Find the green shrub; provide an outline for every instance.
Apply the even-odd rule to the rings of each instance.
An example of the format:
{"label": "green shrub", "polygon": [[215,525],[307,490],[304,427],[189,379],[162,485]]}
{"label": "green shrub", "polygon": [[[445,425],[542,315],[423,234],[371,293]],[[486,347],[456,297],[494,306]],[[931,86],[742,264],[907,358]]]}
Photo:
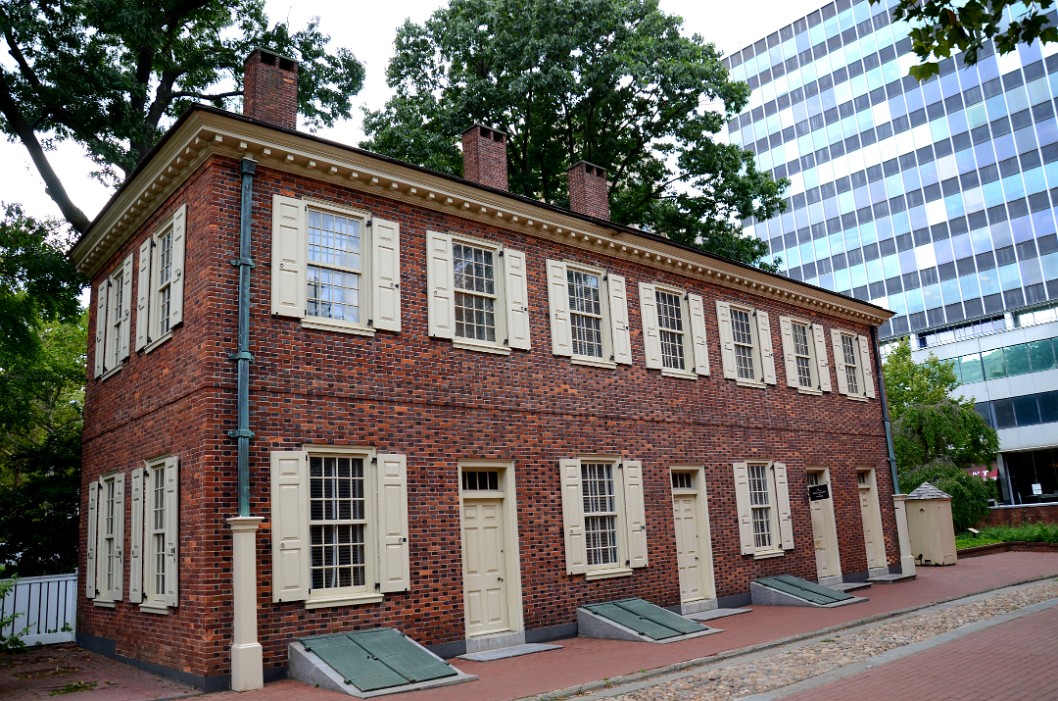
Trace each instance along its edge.
{"label": "green shrub", "polygon": [[989,513],[989,500],[996,498],[995,482],[970,475],[964,470],[951,464],[939,462],[903,473],[899,476],[901,491],[908,493],[923,483],[928,482],[952,497],[951,507],[954,526],[957,532],[965,530],[978,524]]}
{"label": "green shrub", "polygon": [[[20,631],[18,631],[9,636],[0,635],[0,652],[7,652],[18,651],[24,649],[25,645],[20,637],[28,630],[25,628]],[[5,580],[0,580],[0,599],[1,601],[15,585],[15,579],[9,579]],[[0,630],[9,625],[22,613],[16,612],[5,616],[0,616]]]}
{"label": "green shrub", "polygon": [[958,534],[957,539],[957,548],[961,549],[994,543],[1011,542],[1038,542],[1058,544],[1058,524],[1040,523],[1029,523],[1016,526],[995,526],[982,528],[977,536],[972,536],[968,534]]}

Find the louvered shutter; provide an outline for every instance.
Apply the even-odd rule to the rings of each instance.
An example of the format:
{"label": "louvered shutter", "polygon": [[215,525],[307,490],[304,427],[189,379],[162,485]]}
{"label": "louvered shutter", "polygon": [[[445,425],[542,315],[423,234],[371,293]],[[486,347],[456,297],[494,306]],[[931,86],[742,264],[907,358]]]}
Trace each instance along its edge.
{"label": "louvered shutter", "polygon": [[117,474],[114,478],[114,529],[115,549],[116,553],[114,587],[110,593],[110,600],[117,601],[123,598],[124,547],[125,517],[124,504],[125,478],[124,474]]}
{"label": "louvered shutter", "polygon": [[773,385],[777,383],[773,345],[770,327],[769,314],[758,310],[755,314],[758,327],[758,339],[761,352],[761,360],[764,382]]}
{"label": "louvered shutter", "polygon": [[135,350],[141,350],[150,343],[150,304],[151,294],[154,284],[151,272],[153,237],[143,242],[139,249],[138,273],[136,282],[137,292],[136,340],[135,345]]}
{"label": "louvered shutter", "polygon": [[171,329],[183,322],[184,278],[186,239],[186,205],[182,205],[174,212],[172,220],[172,263],[170,289],[170,309],[169,328]]}
{"label": "louvered shutter", "polygon": [[567,573],[573,575],[586,573],[586,550],[581,473],[580,461],[576,459],[560,460],[560,470],[562,497],[564,542],[566,554],[566,565]]}
{"label": "louvered shutter", "polygon": [[294,198],[274,194],[272,217],[272,255],[271,260],[272,314],[300,318],[305,316],[307,289],[307,255],[306,212],[304,203]]}
{"label": "louvered shutter", "polygon": [[632,361],[628,309],[626,283],[624,276],[609,274],[607,278],[607,290],[609,298],[609,308],[612,333],[613,359],[615,363],[630,365]]}
{"label": "louvered shutter", "polygon": [[109,279],[98,286],[96,294],[96,330],[94,360],[94,377],[98,378],[104,374],[106,366],[106,337]]}
{"label": "louvered shutter", "polygon": [[377,534],[379,558],[379,591],[383,593],[408,591],[410,587],[410,570],[406,455],[397,454],[378,454],[377,459],[376,486],[379,509]]}
{"label": "louvered shutter", "polygon": [[815,350],[819,384],[820,391],[830,392],[832,389],[824,330],[821,324],[811,324],[811,330],[815,346]]}
{"label": "louvered shutter", "polygon": [[506,294],[507,310],[507,345],[512,349],[530,350],[529,302],[528,298],[526,261],[524,252],[505,249],[503,252],[504,290]]}
{"label": "louvered shutter", "polygon": [[741,553],[747,555],[755,554],[755,544],[750,497],[748,470],[748,464],[744,462],[735,462],[734,467],[735,495],[738,518]]}
{"label": "louvered shutter", "polygon": [[800,387],[796,361],[796,349],[792,331],[793,325],[792,320],[788,317],[780,316],[780,327],[783,350],[785,372],[788,386],[798,388]]}
{"label": "louvered shutter", "polygon": [[706,330],[703,298],[695,293],[687,296],[689,309],[691,337],[695,367],[695,371],[698,375],[705,376],[709,375],[709,362],[706,338]]}
{"label": "louvered shutter", "polygon": [[133,254],[130,253],[123,262],[122,269],[123,282],[121,303],[122,311],[122,322],[118,339],[120,360],[126,360],[130,354],[131,316],[133,277]]}
{"label": "louvered shutter", "polygon": [[778,517],[781,546],[783,550],[794,550],[794,542],[791,510],[787,472],[785,464],[778,461],[772,465],[774,469],[776,496],[776,505],[778,509]]}
{"label": "louvered shutter", "polygon": [[550,320],[552,343],[552,351],[554,355],[567,357],[572,356],[572,338],[566,265],[560,261],[548,260],[546,266],[548,285]]}
{"label": "louvered shutter", "polygon": [[165,606],[176,607],[179,602],[179,499],[179,463],[176,457],[166,458],[164,466],[164,545],[165,549],[164,556],[166,566],[165,591],[161,593],[161,601]]}
{"label": "louvered shutter", "polygon": [[98,506],[99,484],[98,480],[94,480],[88,484],[88,506],[86,548],[86,567],[85,594],[87,599],[95,599],[97,595],[96,568],[98,513]]}
{"label": "louvered shutter", "polygon": [[858,335],[858,344],[863,375],[864,395],[872,399],[876,396],[872,366],[872,350],[870,338],[864,335]]}
{"label": "louvered shutter", "polygon": [[657,311],[656,290],[654,284],[640,283],[639,288],[645,352],[645,359],[646,367],[652,369],[662,369],[663,363],[660,340],[660,331]]}
{"label": "louvered shutter", "polygon": [[648,551],[643,476],[641,461],[626,461],[622,466],[625,514],[625,524],[627,536],[629,559],[629,566],[634,569],[648,566]]}
{"label": "louvered shutter", "polygon": [[400,223],[373,218],[371,222],[372,254],[371,266],[374,284],[372,299],[372,322],[375,329],[397,332],[401,330],[400,256]]}
{"label": "louvered shutter", "polygon": [[454,337],[454,320],[453,277],[451,239],[449,235],[437,232],[427,231],[427,260],[428,295],[428,332],[430,336],[450,339]]}
{"label": "louvered shutter", "polygon": [[144,492],[145,470],[136,468],[132,470],[131,491],[130,547],[129,603],[138,604],[143,601],[143,546],[145,541]]}
{"label": "louvered shutter", "polygon": [[309,554],[308,479],[305,453],[298,451],[280,452],[271,452],[272,581],[272,602],[299,601],[308,598]]}
{"label": "louvered shutter", "polygon": [[723,372],[725,379],[738,379],[731,322],[730,303],[717,301],[717,310]]}
{"label": "louvered shutter", "polygon": [[838,330],[832,329],[831,333],[835,362],[835,369],[838,385],[839,394],[848,395],[848,384],[846,374],[846,368],[842,344],[842,333]]}

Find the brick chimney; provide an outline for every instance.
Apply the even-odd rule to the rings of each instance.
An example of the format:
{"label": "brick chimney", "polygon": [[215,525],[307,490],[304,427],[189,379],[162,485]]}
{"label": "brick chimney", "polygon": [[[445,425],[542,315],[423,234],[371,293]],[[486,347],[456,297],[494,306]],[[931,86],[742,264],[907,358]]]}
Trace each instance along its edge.
{"label": "brick chimney", "polygon": [[244,66],[244,93],[243,114],[247,117],[289,130],[296,130],[298,103],[297,83],[298,75],[298,62],[264,50],[257,49],[247,59]]}
{"label": "brick chimney", "polygon": [[570,207],[572,211],[599,219],[609,220],[608,188],[605,169],[581,160],[567,171]]}
{"label": "brick chimney", "polygon": [[463,177],[468,180],[504,191],[508,190],[508,180],[506,147],[507,135],[503,132],[476,124],[463,133],[462,139],[463,151]]}

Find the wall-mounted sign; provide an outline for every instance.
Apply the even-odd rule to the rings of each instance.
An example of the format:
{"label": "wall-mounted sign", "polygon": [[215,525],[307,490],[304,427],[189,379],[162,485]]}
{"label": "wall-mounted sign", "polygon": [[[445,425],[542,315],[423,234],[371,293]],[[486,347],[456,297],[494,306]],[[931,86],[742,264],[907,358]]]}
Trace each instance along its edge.
{"label": "wall-mounted sign", "polygon": [[1032,486],[1032,491],[1033,495],[1042,495],[1042,485],[1039,483],[1033,483]]}
{"label": "wall-mounted sign", "polygon": [[829,489],[829,485],[825,484],[818,485],[813,485],[808,487],[809,497],[810,501],[826,500],[830,498]]}

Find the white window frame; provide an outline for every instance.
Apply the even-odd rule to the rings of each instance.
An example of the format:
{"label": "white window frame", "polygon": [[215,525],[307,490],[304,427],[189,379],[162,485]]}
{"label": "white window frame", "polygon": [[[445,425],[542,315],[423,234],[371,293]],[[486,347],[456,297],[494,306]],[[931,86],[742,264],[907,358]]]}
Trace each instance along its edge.
{"label": "white window frame", "polygon": [[[302,327],[371,336],[378,330],[396,332],[401,330],[400,267],[400,223],[376,218],[369,212],[315,199],[273,195],[272,276],[272,315],[299,318]],[[361,234],[359,306],[359,322],[308,315],[308,215],[310,209],[359,221]]]}
{"label": "white window frame", "polygon": [[[703,301],[702,296],[660,284],[640,282],[639,286],[641,315],[644,339],[646,368],[659,370],[666,376],[690,379],[710,375]],[[658,291],[677,296],[681,301],[684,369],[665,367],[661,339],[661,320],[657,297]]]}
{"label": "white window frame", "polygon": [[[842,329],[832,329],[832,343],[835,359],[835,371],[837,379],[839,393],[844,395],[853,400],[863,401],[876,396],[872,366],[872,346],[870,337]],[[849,339],[853,349],[853,359],[857,361],[854,369],[847,367],[844,340]],[[849,385],[849,372],[853,373],[858,386],[855,391],[851,391]]]}
{"label": "white window frame", "polygon": [[[787,379],[787,385],[805,394],[819,395],[823,392],[830,392],[832,388],[831,384],[824,329],[822,325],[800,318],[785,316],[780,316],[780,326],[783,345],[785,370]],[[799,326],[805,330],[807,349],[807,357],[798,352],[795,335],[795,331]],[[810,374],[809,383],[802,384],[798,364],[798,358],[806,358]]]}
{"label": "white window frame", "polygon": [[[734,463],[734,483],[739,525],[740,547],[742,555],[752,555],[756,560],[781,556],[794,547],[787,467],[783,462],[746,461]],[[770,529],[771,539],[769,543],[761,544],[754,526],[754,513],[768,508],[767,517]],[[769,497],[766,505],[754,500],[752,473],[754,469],[763,470],[764,486]]]}
{"label": "white window frame", "polygon": [[[599,268],[568,262],[547,260],[547,270],[552,341],[552,351],[554,355],[570,358],[572,363],[607,368],[615,368],[617,364],[632,364],[631,354],[627,296],[625,278]],[[571,273],[596,276],[599,280],[599,289],[601,354],[597,356],[578,353],[574,337],[574,318],[580,314],[574,310],[569,291],[569,277]]]}
{"label": "white window frame", "polygon": [[96,288],[96,331],[94,361],[94,377],[98,379],[106,377],[118,371],[129,357],[133,276],[133,254],[130,253],[114,271]]}
{"label": "white window frame", "polygon": [[[724,378],[733,380],[741,386],[760,387],[777,384],[769,313],[748,305],[719,300],[716,303]],[[736,347],[732,318],[732,310],[740,311],[748,315],[752,341],[749,345],[752,355],[753,377],[749,378],[739,376]]]}
{"label": "white window frame", "polygon": [[[472,350],[507,355],[512,349],[527,350],[531,348],[526,260],[523,252],[480,239],[456,234],[427,231],[427,269],[429,301],[428,328],[430,337],[450,339],[455,347]],[[457,335],[456,312],[456,296],[453,247],[456,243],[493,252],[494,324],[494,342]]]}
{"label": "white window frame", "polygon": [[132,478],[129,602],[140,605],[142,611],[154,613],[168,613],[169,608],[179,606],[179,462],[175,456],[164,456],[144,462],[144,468],[133,470]]}
{"label": "white window frame", "polygon": [[[186,205],[180,205],[139,248],[137,291],[136,350],[149,352],[170,338],[174,328],[183,322],[184,270],[186,239]],[[168,278],[161,277],[168,267]]]}
{"label": "white window frame", "polygon": [[124,473],[111,473],[91,482],[89,488],[88,528],[86,566],[86,597],[93,600],[94,605],[111,607],[123,597],[124,557],[124,499],[125,477]]}
{"label": "white window frame", "polygon": [[[639,461],[624,460],[617,456],[583,456],[559,461],[560,472],[567,573],[573,575],[584,574],[588,580],[630,576],[634,569],[648,567],[648,555],[642,465]],[[615,509],[614,516],[617,546],[616,562],[590,565],[588,561],[587,524],[586,520],[583,467],[590,464],[610,465]]]}
{"label": "white window frame", "polygon": [[[405,455],[377,453],[373,448],[309,445],[300,450],[271,452],[272,596],[274,602],[303,601],[308,609],[381,602],[387,593],[408,591],[410,584],[410,566],[408,536],[407,465]],[[361,587],[311,589],[311,580],[310,461],[314,457],[333,457],[363,460],[365,505],[365,585]]]}

